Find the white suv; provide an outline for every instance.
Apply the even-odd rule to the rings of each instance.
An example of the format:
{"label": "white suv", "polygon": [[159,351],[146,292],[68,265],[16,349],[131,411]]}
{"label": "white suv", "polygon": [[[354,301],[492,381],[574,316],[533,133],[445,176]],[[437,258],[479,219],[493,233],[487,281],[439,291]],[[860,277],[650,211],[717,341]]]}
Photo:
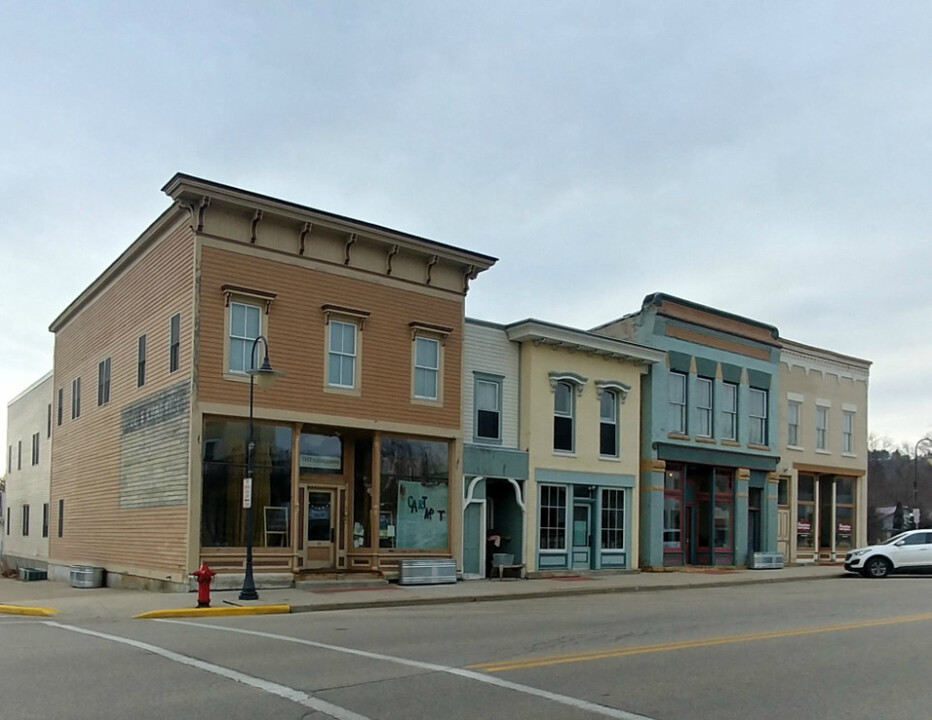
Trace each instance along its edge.
{"label": "white suv", "polygon": [[883,578],[894,572],[908,572],[918,570],[932,570],[932,530],[912,530],[899,534],[880,544],[852,550],[846,554],[844,565],[845,570],[860,573],[863,577]]}

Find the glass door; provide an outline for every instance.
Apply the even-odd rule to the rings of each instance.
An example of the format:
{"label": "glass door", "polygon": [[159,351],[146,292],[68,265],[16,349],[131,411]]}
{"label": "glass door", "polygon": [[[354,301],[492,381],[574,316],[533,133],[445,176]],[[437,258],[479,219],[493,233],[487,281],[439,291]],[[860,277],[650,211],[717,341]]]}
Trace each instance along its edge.
{"label": "glass door", "polygon": [[572,568],[587,569],[591,568],[592,555],[591,550],[591,524],[592,510],[591,503],[574,503],[573,510],[573,529]]}
{"label": "glass door", "polygon": [[306,555],[305,568],[335,568],[335,550],[337,509],[334,489],[314,488],[308,488],[305,512],[306,541],[305,548]]}

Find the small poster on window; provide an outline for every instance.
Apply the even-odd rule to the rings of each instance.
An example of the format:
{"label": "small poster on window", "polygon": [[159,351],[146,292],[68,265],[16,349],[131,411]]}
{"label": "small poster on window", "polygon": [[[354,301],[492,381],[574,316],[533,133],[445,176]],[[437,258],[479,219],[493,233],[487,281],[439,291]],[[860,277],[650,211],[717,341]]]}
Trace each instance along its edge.
{"label": "small poster on window", "polygon": [[396,548],[446,548],[448,543],[448,488],[447,484],[427,485],[414,481],[398,481],[398,511],[397,524],[393,531],[397,535]]}

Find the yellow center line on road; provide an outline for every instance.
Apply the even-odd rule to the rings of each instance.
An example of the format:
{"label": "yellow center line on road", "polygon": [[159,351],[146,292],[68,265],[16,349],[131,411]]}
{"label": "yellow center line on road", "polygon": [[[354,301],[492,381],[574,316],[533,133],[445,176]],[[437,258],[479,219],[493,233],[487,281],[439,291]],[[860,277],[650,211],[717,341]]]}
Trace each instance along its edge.
{"label": "yellow center line on road", "polygon": [[932,620],[932,613],[920,614],[823,626],[715,637],[711,638],[598,650],[586,652],[543,656],[505,661],[495,661],[470,665],[466,668],[491,673],[569,663],[590,661],[627,656],[730,644],[801,636],[914,622]]}

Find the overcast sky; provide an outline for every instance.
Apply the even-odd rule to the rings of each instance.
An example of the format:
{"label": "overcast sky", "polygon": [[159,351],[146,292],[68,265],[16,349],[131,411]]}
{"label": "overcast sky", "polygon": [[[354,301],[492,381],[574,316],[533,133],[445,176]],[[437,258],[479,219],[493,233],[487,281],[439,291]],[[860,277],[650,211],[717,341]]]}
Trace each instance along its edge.
{"label": "overcast sky", "polygon": [[645,295],[658,290],[775,325],[786,338],[871,360],[870,432],[909,444],[932,431],[930,181],[932,161],[932,5],[923,3],[829,2],[435,2],[101,2],[0,2],[0,275],[5,352],[0,355],[0,402],[6,403],[53,367],[50,322],[170,204],[159,188],[178,171],[469,248],[501,259],[471,285],[467,315],[503,323],[533,317],[585,329],[638,309]]}

